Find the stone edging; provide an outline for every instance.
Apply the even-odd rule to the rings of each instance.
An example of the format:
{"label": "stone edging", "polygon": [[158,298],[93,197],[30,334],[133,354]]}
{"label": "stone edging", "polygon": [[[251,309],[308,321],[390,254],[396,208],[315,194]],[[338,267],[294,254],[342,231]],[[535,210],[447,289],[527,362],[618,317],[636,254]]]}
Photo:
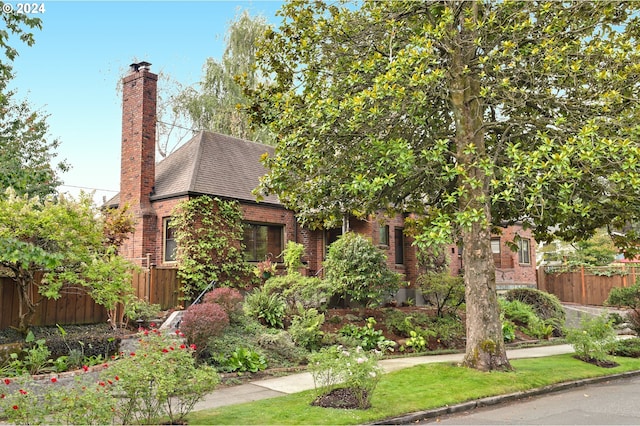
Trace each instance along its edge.
{"label": "stone edging", "polygon": [[537,396],[603,382],[640,376],[640,370],[635,370],[621,373],[554,384],[525,391],[482,398],[454,405],[416,412],[372,423],[374,425],[388,425],[409,424],[418,422],[424,420],[463,412],[478,408],[490,406]]}

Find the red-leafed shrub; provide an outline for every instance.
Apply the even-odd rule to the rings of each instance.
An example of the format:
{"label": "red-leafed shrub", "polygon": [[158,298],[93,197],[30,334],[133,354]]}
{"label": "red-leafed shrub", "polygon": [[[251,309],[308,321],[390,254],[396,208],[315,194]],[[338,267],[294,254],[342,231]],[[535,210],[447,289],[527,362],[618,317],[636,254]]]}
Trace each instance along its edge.
{"label": "red-leafed shrub", "polygon": [[216,303],[224,309],[231,321],[238,315],[242,314],[242,305],[243,297],[239,291],[235,289],[227,287],[220,287],[222,288],[217,288],[205,294],[203,301],[206,303]]}
{"label": "red-leafed shrub", "polygon": [[209,338],[221,335],[223,331],[229,324],[229,317],[222,306],[216,303],[205,303],[190,306],[185,312],[180,325],[180,329],[187,339],[189,343],[195,344],[198,348],[204,348]]}

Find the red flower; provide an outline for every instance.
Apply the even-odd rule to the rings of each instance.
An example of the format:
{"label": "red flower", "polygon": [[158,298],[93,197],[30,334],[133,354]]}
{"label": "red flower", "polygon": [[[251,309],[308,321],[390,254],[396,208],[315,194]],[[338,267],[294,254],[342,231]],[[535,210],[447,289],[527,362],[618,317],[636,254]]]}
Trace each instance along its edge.
{"label": "red flower", "polygon": [[107,368],[108,366],[107,362],[106,364],[105,362],[103,365],[104,368]]}
{"label": "red flower", "polygon": [[195,344],[191,344],[190,347],[192,350],[196,350],[196,348],[197,348]]}
{"label": "red flower", "polygon": [[135,356],[136,355],[135,352],[131,352],[130,355],[131,356]]}
{"label": "red flower", "polygon": [[176,329],[175,333],[176,335],[180,335],[181,332],[179,332],[181,331]]}
{"label": "red flower", "polygon": [[145,337],[146,335],[147,337],[149,333],[146,329],[144,332]]}
{"label": "red flower", "polygon": [[186,349],[186,345],[185,344],[181,344],[180,347],[180,349]]}
{"label": "red flower", "polygon": [[0,394],[0,399],[4,399],[5,398],[5,394]]}
{"label": "red flower", "polygon": [[52,383],[56,383],[57,382],[57,378],[56,377],[52,377],[51,380]]}
{"label": "red flower", "polygon": [[150,322],[150,327],[154,328],[155,326],[156,328],[156,324],[152,322],[151,324]]}
{"label": "red flower", "polygon": [[19,390],[19,391],[22,395],[26,395],[28,392],[22,389]]}
{"label": "red flower", "polygon": [[99,384],[99,385],[103,387],[106,386],[105,382],[100,381]]}
{"label": "red flower", "polygon": [[110,380],[107,380],[107,383],[111,385],[114,383]]}
{"label": "red flower", "polygon": [[162,352],[165,353],[169,352],[165,347],[164,349],[163,347]]}
{"label": "red flower", "polygon": [[89,368],[87,365],[83,365],[82,368],[85,372],[87,372]]}
{"label": "red flower", "polygon": [[174,347],[172,346],[169,348],[172,352],[174,349]]}
{"label": "red flower", "polygon": [[5,378],[4,381],[5,384],[8,385],[11,383],[11,380],[7,378]]}
{"label": "red flower", "polygon": [[14,406],[12,407],[14,410],[18,410],[20,408],[16,405],[12,405]]}
{"label": "red flower", "polygon": [[115,378],[116,381],[119,381],[119,376],[116,375]]}

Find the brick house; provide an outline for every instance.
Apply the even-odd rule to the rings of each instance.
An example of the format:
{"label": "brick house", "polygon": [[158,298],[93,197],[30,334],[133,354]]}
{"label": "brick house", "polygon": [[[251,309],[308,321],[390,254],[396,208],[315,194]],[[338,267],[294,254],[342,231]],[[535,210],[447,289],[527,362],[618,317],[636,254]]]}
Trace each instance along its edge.
{"label": "brick house", "polygon": [[[132,64],[128,74],[123,79],[123,102],[120,193],[107,203],[108,208],[128,203],[136,218],[136,229],[120,250],[122,255],[139,263],[160,266],[175,266],[174,255],[175,244],[170,226],[171,211],[181,201],[204,195],[238,201],[244,217],[245,227],[244,243],[246,259],[251,262],[263,261],[267,255],[276,258],[282,251],[288,240],[305,245],[305,259],[308,274],[320,273],[327,248],[341,233],[340,229],[310,230],[299,224],[293,211],[284,208],[273,194],[258,203],[252,191],[266,170],[259,160],[266,153],[273,154],[273,147],[203,130],[159,163],[155,160],[157,75],[150,72],[148,62]],[[419,272],[411,237],[403,235],[404,217],[398,214],[394,219],[371,217],[367,220],[352,219],[349,226],[352,230],[367,236],[379,247],[385,251],[391,269],[404,275],[406,281],[414,284]],[[535,285],[535,257],[533,240],[517,226],[511,234],[504,232],[503,241],[517,232],[529,239],[527,258],[512,252],[498,239],[496,245],[496,264],[499,268],[498,280],[521,284]],[[457,273],[461,268],[457,247],[451,247],[452,273]]]}

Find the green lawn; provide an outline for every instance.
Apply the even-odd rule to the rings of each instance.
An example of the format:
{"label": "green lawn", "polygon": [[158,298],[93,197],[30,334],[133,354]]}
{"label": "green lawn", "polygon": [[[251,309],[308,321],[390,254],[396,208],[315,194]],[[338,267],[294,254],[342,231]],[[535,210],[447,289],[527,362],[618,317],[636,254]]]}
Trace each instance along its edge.
{"label": "green lawn", "polygon": [[367,423],[412,412],[445,406],[479,398],[527,390],[565,381],[601,376],[640,369],[640,359],[615,357],[620,366],[612,369],[600,368],[573,358],[571,353],[551,357],[510,360],[515,371],[485,373],[448,364],[425,364],[387,374],[382,378],[372,398],[372,408],[365,410],[345,410],[314,407],[310,405],[315,395],[313,390],[281,397],[196,412],[187,417],[189,424],[322,424],[343,425]]}

